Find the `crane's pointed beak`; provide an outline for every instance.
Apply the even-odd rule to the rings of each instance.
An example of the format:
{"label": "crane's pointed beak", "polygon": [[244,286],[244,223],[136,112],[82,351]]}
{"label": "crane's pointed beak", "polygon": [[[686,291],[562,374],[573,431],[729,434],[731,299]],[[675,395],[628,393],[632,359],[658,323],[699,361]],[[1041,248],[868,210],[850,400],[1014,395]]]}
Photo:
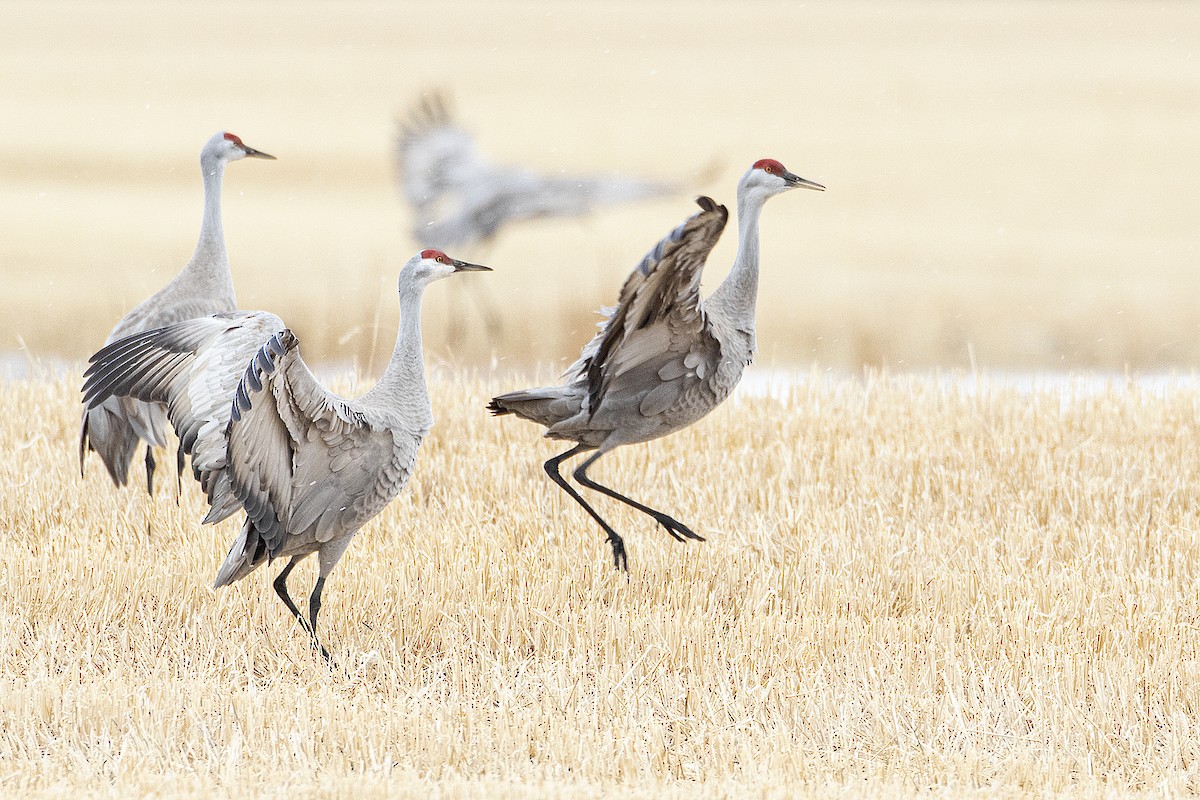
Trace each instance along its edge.
{"label": "crane's pointed beak", "polygon": [[275,156],[269,154],[249,147],[244,146],[245,156],[248,157],[260,158],[268,160],[277,160]]}
{"label": "crane's pointed beak", "polygon": [[791,188],[805,188],[820,191],[825,191],[826,187],[818,183],[811,181],[789,172],[782,176]]}
{"label": "crane's pointed beak", "polygon": [[485,266],[461,261],[457,260],[453,260],[452,263],[455,272],[482,271],[493,271],[492,268]]}

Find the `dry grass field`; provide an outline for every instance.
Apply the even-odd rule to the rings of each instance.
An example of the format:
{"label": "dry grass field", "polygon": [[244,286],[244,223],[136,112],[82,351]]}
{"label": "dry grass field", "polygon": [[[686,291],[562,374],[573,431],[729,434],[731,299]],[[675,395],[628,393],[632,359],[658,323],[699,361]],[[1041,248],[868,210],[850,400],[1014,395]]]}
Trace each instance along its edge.
{"label": "dry grass field", "polygon": [[[1199,244],[1200,5],[1188,3],[865,0],[811,2],[456,0],[452,2],[0,1],[0,596],[0,796],[544,798],[1171,796],[1200,793],[1200,446],[1197,382],[1050,381],[1030,391],[994,377],[1004,371],[1193,372],[1200,363]],[[395,115],[429,88],[445,89],[485,154],[545,171],[620,171],[685,182],[679,198],[507,229],[489,249],[453,254],[497,269],[474,280],[503,313],[503,334],[489,338],[463,286],[437,286],[425,301],[436,426],[408,488],[352,545],[326,590],[322,632],[346,674],[329,672],[271,591],[272,568],[218,593],[209,587],[236,527],[202,528],[199,489],[115,490],[94,457],[81,479],[76,462],[80,365],[122,314],[171,278],[192,252],[201,214],[198,149],[216,129],[231,129],[279,161],[234,163],[225,175],[224,222],[240,305],[278,312],[299,335],[305,356],[354,392],[374,378],[395,337],[395,273],[416,248],[391,170]],[[759,367],[811,369],[808,378],[766,396],[746,390],[690,431],[606,457],[594,475],[690,522],[709,541],[683,547],[618,503],[598,503],[630,544],[629,579],[614,572],[602,534],[541,472],[554,449],[532,425],[485,415],[486,398],[572,360],[627,271],[707,193],[731,206],[738,175],[766,155],[830,189],[774,199],[764,212]],[[722,279],[737,240],[731,227],[715,252],[705,291]],[[449,315],[465,322],[466,341],[446,341]],[[304,595],[315,571],[306,564],[291,582]]]}
{"label": "dry grass field", "polygon": [[[979,365],[992,368],[1188,368],[1200,362],[1200,310],[1189,298],[1198,278],[1200,95],[1200,8],[1191,3],[860,0],[843,3],[679,1],[636,3],[476,0],[472,2],[15,2],[0,0],[0,211],[7,223],[0,244],[0,353],[26,346],[38,356],[85,357],[126,310],[167,281],[191,253],[200,217],[199,147],[215,129],[230,128],[280,161],[235,163],[227,174],[224,218],[241,305],[280,312],[302,336],[309,356],[364,366],[389,352],[396,309],[391,291],[398,268],[415,249],[391,173],[392,118],[428,87],[446,88],[485,154],[544,170],[618,170],[689,182],[681,197],[597,214],[584,221],[541,222],[511,229],[488,251],[461,255],[497,267],[488,290],[506,316],[504,337],[490,341],[478,330],[452,353],[434,319],[429,340],[440,355],[482,364],[490,358],[560,362],[579,346],[597,306],[612,302],[621,278],[657,240],[694,209],[687,195],[703,192],[732,205],[735,179],[755,159],[769,155],[830,189],[773,200],[763,217],[764,273],[760,330],[765,361],[856,369],[861,365],[969,367],[968,345]],[[732,230],[715,254],[710,290],[733,258]],[[466,300],[430,308],[478,320],[475,305]]]}
{"label": "dry grass field", "polygon": [[818,797],[934,793],[952,796],[1176,796],[1200,790],[1200,517],[1200,438],[1194,389],[1082,383],[1024,393],[985,378],[948,381],[869,374],[856,380],[814,376],[773,398],[742,395],[684,434],[610,456],[598,474],[693,523],[709,541],[683,547],[615,504],[601,504],[631,544],[628,580],[611,569],[607,545],[590,521],[545,479],[539,463],[554,450],[531,425],[482,413],[484,398],[518,380],[435,376],[431,389],[439,420],[408,490],[356,539],[325,594],[325,637],[348,674],[331,675],[270,590],[271,568],[219,593],[208,588],[235,528],[201,529],[200,492],[187,482],[181,500],[113,489],[94,457],[82,481],[75,463],[78,375],[8,383],[0,393],[0,679],[0,793],[11,796],[513,797]]}

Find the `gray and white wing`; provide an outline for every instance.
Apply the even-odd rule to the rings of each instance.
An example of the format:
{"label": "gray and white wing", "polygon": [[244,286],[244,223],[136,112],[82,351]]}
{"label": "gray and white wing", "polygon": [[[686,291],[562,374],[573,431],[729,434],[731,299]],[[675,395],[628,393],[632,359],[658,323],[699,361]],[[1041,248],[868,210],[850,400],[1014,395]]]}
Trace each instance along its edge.
{"label": "gray and white wing", "polygon": [[398,181],[405,197],[415,211],[417,229],[443,215],[440,209],[450,196],[460,195],[472,185],[486,179],[495,169],[479,153],[470,134],[454,123],[445,98],[438,92],[423,96],[404,118],[398,121],[398,133],[395,140],[395,154]]}
{"label": "gray and white wing", "polygon": [[143,332],[110,343],[91,357],[83,388],[85,408],[95,408],[110,397],[128,397],[166,404],[168,416],[180,439],[181,454],[191,454],[193,470],[212,502],[218,489],[218,475],[225,465],[225,429],[229,421],[231,402],[247,363],[272,336],[285,329],[279,317],[265,312],[235,312],[193,319]]}
{"label": "gray and white wing", "polygon": [[616,307],[601,324],[601,330],[584,348],[580,358],[568,371],[567,378],[588,383],[588,409],[593,415],[605,399],[636,399],[642,414],[650,417],[670,407],[689,386],[710,377],[720,359],[720,345],[701,306],[699,293],[701,269],[728,221],[728,210],[705,196],[696,200],[701,209],[656,245],[626,279]]}
{"label": "gray and white wing", "polygon": [[191,319],[232,312],[234,308],[231,304],[224,302],[217,302],[207,297],[188,297],[177,299],[165,293],[165,289],[131,309],[114,327],[105,341],[106,345],[127,337],[154,328],[160,328]]}
{"label": "gray and white wing", "polygon": [[470,185],[456,193],[458,205],[443,204],[442,214],[430,218],[418,225],[417,236],[425,245],[448,248],[490,239],[507,223],[541,218],[579,216],[601,206],[667,195],[674,191],[669,185],[620,176],[582,177],[542,177],[531,171],[517,168],[503,168],[475,178]]}
{"label": "gray and white wing", "polygon": [[539,178],[535,181],[526,181],[524,185],[514,185],[507,193],[506,214],[510,219],[581,215],[602,206],[667,196],[676,192],[678,188],[669,184],[613,174],[594,176],[554,176]]}
{"label": "gray and white wing", "polygon": [[[295,337],[286,330],[262,348],[249,365],[234,395],[228,431],[228,472],[231,477],[231,491],[254,524],[270,556],[278,554],[292,537],[319,543],[353,532],[386,505],[400,490],[412,472],[422,433],[404,432],[375,410],[341,398],[321,386],[301,359]],[[237,563],[226,563],[221,572],[237,570]]]}
{"label": "gray and white wing", "polygon": [[479,153],[470,134],[453,122],[443,95],[427,94],[401,122],[395,148],[400,186],[414,211],[413,233],[421,245],[443,248],[462,246],[490,239],[508,222],[552,216],[577,216],[600,206],[672,194],[678,190],[674,185],[619,175],[575,176],[543,176],[523,167],[494,165]]}

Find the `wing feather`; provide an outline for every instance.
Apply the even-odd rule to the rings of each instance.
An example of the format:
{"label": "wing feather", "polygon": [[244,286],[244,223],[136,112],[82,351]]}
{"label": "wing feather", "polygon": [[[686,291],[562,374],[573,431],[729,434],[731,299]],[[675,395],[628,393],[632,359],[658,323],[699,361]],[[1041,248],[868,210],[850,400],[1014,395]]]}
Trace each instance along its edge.
{"label": "wing feather", "polygon": [[[594,415],[606,394],[624,389],[641,392],[652,386],[653,400],[639,405],[644,412],[670,404],[669,397],[679,398],[689,375],[706,376],[720,354],[720,345],[710,332],[699,297],[701,269],[728,221],[728,210],[705,196],[696,200],[701,209],[656,245],[625,280],[617,305],[568,373],[568,378],[586,381],[588,389],[587,409]],[[664,387],[654,387],[655,381],[665,381]]]}
{"label": "wing feather", "polygon": [[225,432],[231,407],[229,400],[243,373],[245,364],[271,334],[284,328],[278,316],[264,312],[234,312],[189,320],[133,335],[105,346],[92,357],[83,388],[85,405],[91,410],[113,396],[135,398],[142,401],[165,403],[169,419],[179,435],[182,452],[192,455],[193,470],[212,502],[219,482],[213,474],[225,467]]}
{"label": "wing feather", "polygon": [[335,395],[322,387],[300,357],[296,339],[287,332],[263,347],[251,361],[235,393],[227,434],[230,491],[252,515],[270,558],[286,551],[289,546],[306,546],[351,534],[392,499],[408,478],[421,434],[401,431],[389,415]]}
{"label": "wing feather", "polygon": [[679,191],[675,185],[615,174],[586,176],[562,175],[545,176],[521,167],[493,164],[480,154],[470,134],[454,122],[443,94],[426,94],[400,121],[395,150],[399,183],[413,211],[413,236],[424,246],[442,248],[465,246],[490,239],[508,222],[552,216],[582,215],[596,207],[669,195]]}

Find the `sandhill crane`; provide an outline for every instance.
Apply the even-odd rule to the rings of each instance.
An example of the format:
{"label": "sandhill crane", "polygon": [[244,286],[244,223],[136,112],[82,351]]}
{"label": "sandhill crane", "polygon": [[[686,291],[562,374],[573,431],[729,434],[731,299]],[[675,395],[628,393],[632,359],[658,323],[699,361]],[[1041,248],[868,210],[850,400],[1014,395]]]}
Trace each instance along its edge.
{"label": "sandhill crane", "polygon": [[[227,163],[249,157],[275,160],[274,156],[249,147],[234,133],[219,131],[206,142],[200,156],[204,190],[204,209],[199,239],[191,259],[170,283],[126,314],[112,330],[106,340],[106,345],[132,334],[187,319],[234,310],[236,302],[223,234],[220,203],[223,174]],[[120,487],[126,483],[129,466],[139,441],[146,441],[147,492],[152,494],[155,464],[153,447],[166,447],[164,408],[157,404],[147,404],[131,398],[110,398],[100,405],[84,411],[81,424],[79,451],[81,476],[87,452],[93,450],[99,453],[114,483]]]}
{"label": "sandhill crane", "polygon": [[[243,509],[247,517],[214,582],[220,588],[246,576],[261,564],[284,556],[290,559],[272,585],[280,598],[309,634],[314,646],[327,661],[333,662],[317,635],[317,620],[324,584],[354,535],[398,494],[414,468],[418,447],[434,423],[425,381],[420,316],[422,295],[427,284],[459,272],[490,270],[429,248],[409,260],[399,274],[400,323],[393,355],[377,385],[356,400],[344,399],[321,387],[299,355],[298,341],[277,316],[264,312],[233,312],[194,319],[122,339],[98,351],[85,375],[84,402],[90,409],[116,395],[167,404],[169,417],[212,506],[203,522],[216,523]],[[317,552],[320,568],[306,619],[287,592],[286,581],[297,562]]]}
{"label": "sandhill crane", "polygon": [[545,462],[546,473],[602,527],[610,543],[616,568],[628,570],[624,540],[559,473],[560,463],[578,454],[595,450],[573,473],[577,483],[618,500],[652,517],[677,541],[703,538],[674,518],[623,495],[591,479],[586,472],[601,456],[622,445],[647,441],[679,430],[701,419],[731,393],[755,353],[755,311],[759,266],[759,217],[766,199],[796,187],[824,190],[823,186],[795,175],[773,158],[755,161],[738,183],[739,246],[731,273],[709,297],[702,301],[699,294],[701,268],[727,222],[728,211],[705,196],[696,200],[702,209],[656,245],[624,282],[617,307],[609,310],[599,332],[583,349],[580,359],[565,372],[563,385],[512,392],[493,398],[487,408],[497,415],[514,414],[547,427],[547,438],[576,442],[575,446]]}
{"label": "sandhill crane", "polygon": [[[538,218],[580,216],[603,206],[667,196],[682,191],[678,185],[616,174],[598,175],[542,175],[529,169],[492,163],[479,152],[470,133],[453,121],[445,97],[438,92],[423,96],[399,123],[394,151],[398,183],[412,210],[412,236],[419,246],[442,249],[468,248],[481,253],[507,224]],[[461,289],[479,309],[490,341],[502,340],[501,317],[485,286],[475,284]],[[460,314],[447,313],[447,340],[457,344],[464,338]]]}
{"label": "sandhill crane", "polygon": [[421,246],[447,249],[489,242],[507,222],[549,216],[578,216],[600,206],[671,195],[680,191],[679,186],[614,174],[586,176],[568,175],[544,176],[523,168],[491,164],[479,153],[469,133],[453,122],[445,98],[438,93],[425,96],[400,123],[395,149],[398,178],[404,194],[413,209],[413,236]]}

